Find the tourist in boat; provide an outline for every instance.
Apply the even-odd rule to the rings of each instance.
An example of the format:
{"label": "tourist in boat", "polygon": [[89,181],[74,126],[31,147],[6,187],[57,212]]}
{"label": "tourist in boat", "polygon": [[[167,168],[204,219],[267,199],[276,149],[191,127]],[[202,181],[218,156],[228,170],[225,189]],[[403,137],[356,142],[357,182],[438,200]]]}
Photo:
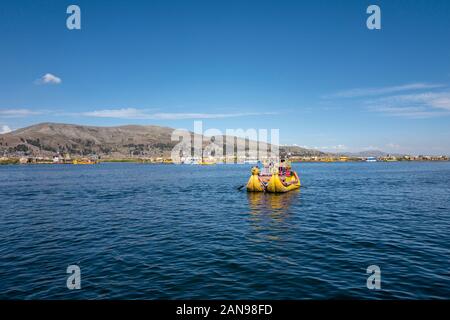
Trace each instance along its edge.
{"label": "tourist in boat", "polygon": [[271,174],[271,170],[272,162],[269,162],[265,161],[262,166],[262,168],[261,175],[264,176],[270,176]]}
{"label": "tourist in boat", "polygon": [[297,179],[296,179],[294,174],[293,172],[289,172],[289,176],[287,173],[286,176],[287,177],[289,178],[284,179],[284,181],[283,182],[285,186],[287,186],[297,183]]}
{"label": "tourist in boat", "polygon": [[288,162],[287,161],[286,166],[285,172],[286,176],[291,176],[291,171],[292,167],[290,162]]}
{"label": "tourist in boat", "polygon": [[267,186],[268,180],[268,176],[261,176],[261,174],[260,170],[258,166],[254,166],[253,168],[252,166],[252,172],[256,172],[258,177],[259,182],[265,187]]}
{"label": "tourist in boat", "polygon": [[265,164],[261,171],[258,167],[254,166],[251,170],[252,174],[249,179],[247,185],[247,191],[252,192],[258,192],[281,193],[286,192],[300,188],[300,180],[295,171],[292,170],[291,163],[287,161],[283,161],[278,164],[276,164],[271,160],[269,166],[267,166],[267,162],[263,163]]}
{"label": "tourist in boat", "polygon": [[279,174],[281,177],[285,176],[286,171],[284,170],[286,169],[285,165],[285,161],[286,160],[282,159],[279,167]]}

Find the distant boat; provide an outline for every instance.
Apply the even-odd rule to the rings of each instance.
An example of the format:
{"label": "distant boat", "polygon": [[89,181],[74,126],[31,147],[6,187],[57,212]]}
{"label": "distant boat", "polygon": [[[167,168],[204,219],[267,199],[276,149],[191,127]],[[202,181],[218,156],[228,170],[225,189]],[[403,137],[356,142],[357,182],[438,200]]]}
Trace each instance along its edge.
{"label": "distant boat", "polygon": [[71,162],[75,165],[87,165],[96,164],[99,163],[95,160],[87,159],[76,159]]}
{"label": "distant boat", "polygon": [[366,162],[377,162],[377,159],[374,157],[367,157]]}
{"label": "distant boat", "polygon": [[258,164],[258,159],[254,158],[249,158],[244,160],[244,164]]}
{"label": "distant boat", "polygon": [[181,161],[182,164],[195,165],[199,164],[201,159],[194,157],[190,157],[186,158],[183,158]]}
{"label": "distant boat", "polygon": [[200,162],[200,165],[216,165],[216,161],[212,160],[207,160]]}

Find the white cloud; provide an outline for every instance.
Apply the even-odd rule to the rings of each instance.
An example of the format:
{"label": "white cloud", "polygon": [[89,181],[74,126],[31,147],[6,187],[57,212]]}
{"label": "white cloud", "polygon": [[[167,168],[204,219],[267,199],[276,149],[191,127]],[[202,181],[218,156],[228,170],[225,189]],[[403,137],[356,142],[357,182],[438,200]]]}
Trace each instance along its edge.
{"label": "white cloud", "polygon": [[337,144],[339,145],[323,146],[310,146],[304,145],[300,146],[300,147],[308,149],[312,149],[321,151],[330,152],[338,152],[345,151],[349,149],[348,147],[342,144]]}
{"label": "white cloud", "polygon": [[381,149],[377,146],[371,145],[370,145],[360,148],[362,151],[369,151],[377,150]]}
{"label": "white cloud", "polygon": [[447,110],[450,110],[450,92],[428,92],[424,93],[416,94],[400,95],[392,96],[385,98],[378,100],[393,104],[401,104],[425,106]]}
{"label": "white cloud", "polygon": [[0,109],[0,117],[11,118],[20,117],[24,117],[41,114],[41,112],[34,111],[27,109]]}
{"label": "white cloud", "polygon": [[412,118],[426,118],[450,115],[450,92],[424,92],[426,93],[411,94],[397,95],[381,98],[366,102],[369,108],[369,110],[383,113],[388,115]]}
{"label": "white cloud", "polygon": [[401,146],[397,144],[393,143],[388,143],[386,146],[387,148],[396,150],[401,149]]}
{"label": "white cloud", "polygon": [[371,96],[383,95],[407,91],[419,90],[441,88],[446,86],[442,84],[418,83],[410,83],[412,84],[407,84],[395,86],[375,88],[357,88],[338,92],[327,97],[338,98],[353,98]]}
{"label": "white cloud", "polygon": [[155,119],[177,120],[180,119],[215,119],[220,118],[241,117],[249,116],[264,115],[270,115],[276,113],[156,113],[152,115]]}
{"label": "white cloud", "polygon": [[140,119],[146,117],[146,114],[141,111],[137,109],[131,108],[124,108],[122,109],[108,109],[82,113],[81,115],[92,117],[109,118],[135,119]]}
{"label": "white cloud", "polygon": [[52,74],[48,73],[35,81],[36,84],[60,84],[62,81],[62,79]]}
{"label": "white cloud", "polygon": [[133,108],[123,108],[121,109],[107,109],[81,113],[81,115],[90,117],[111,118],[129,119],[162,120],[172,120],[195,119],[213,119],[222,118],[237,117],[275,114],[273,113],[149,113],[144,110],[137,109]]}
{"label": "white cloud", "polygon": [[320,149],[327,150],[331,150],[340,151],[347,150],[348,148],[348,147],[342,144],[338,144],[340,145],[328,146],[323,147]]}
{"label": "white cloud", "polygon": [[359,88],[338,92],[324,97],[329,99],[332,98],[336,99],[347,98],[352,99],[352,104],[359,104],[365,106],[369,111],[378,112],[388,116],[408,118],[421,119],[450,115],[450,94],[449,85],[421,82],[419,83],[412,83],[395,86],[374,88]]}
{"label": "white cloud", "polygon": [[8,133],[12,131],[9,126],[6,125],[2,125],[0,128],[0,134],[4,134]]}

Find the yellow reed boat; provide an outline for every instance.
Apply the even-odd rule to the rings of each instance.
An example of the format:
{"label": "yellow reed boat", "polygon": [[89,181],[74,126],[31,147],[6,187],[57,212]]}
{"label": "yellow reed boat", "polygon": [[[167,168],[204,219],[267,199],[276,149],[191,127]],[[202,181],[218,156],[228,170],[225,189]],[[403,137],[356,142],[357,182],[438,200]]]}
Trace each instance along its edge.
{"label": "yellow reed boat", "polygon": [[214,160],[204,160],[199,163],[201,165],[216,165],[216,161]]}
{"label": "yellow reed boat", "polygon": [[258,167],[253,167],[251,171],[252,174],[249,179],[247,185],[247,191],[254,192],[264,192],[265,190],[265,186],[264,181],[261,180],[259,174],[260,172]]}
{"label": "yellow reed boat", "polygon": [[273,170],[271,176],[261,176],[260,173],[259,168],[253,166],[252,171],[252,174],[248,181],[247,186],[247,191],[252,192],[284,193],[292,190],[299,189],[301,185],[300,179],[295,171],[290,171],[290,174],[287,176],[280,176],[278,169]]}
{"label": "yellow reed boat", "polygon": [[86,159],[82,159],[76,160],[78,159],[74,160],[73,160],[72,164],[77,165],[82,165],[97,164],[98,162],[94,160]]}

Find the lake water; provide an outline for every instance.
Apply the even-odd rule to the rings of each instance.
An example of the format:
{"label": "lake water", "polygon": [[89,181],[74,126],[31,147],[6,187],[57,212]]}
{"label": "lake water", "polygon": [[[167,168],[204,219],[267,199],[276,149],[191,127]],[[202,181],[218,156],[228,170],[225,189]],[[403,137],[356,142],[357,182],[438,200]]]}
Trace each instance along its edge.
{"label": "lake water", "polygon": [[[299,191],[281,195],[251,194],[236,189],[248,179],[250,168],[246,165],[188,166],[118,163],[89,166],[50,165],[0,166],[0,299],[7,299],[259,299],[327,299],[331,298],[408,299],[450,298],[449,262],[450,252],[450,163],[316,163],[295,165],[305,187]],[[81,268],[81,290],[68,290],[66,268],[74,263]],[[366,269],[371,264],[381,268],[381,290],[368,290]]]}

